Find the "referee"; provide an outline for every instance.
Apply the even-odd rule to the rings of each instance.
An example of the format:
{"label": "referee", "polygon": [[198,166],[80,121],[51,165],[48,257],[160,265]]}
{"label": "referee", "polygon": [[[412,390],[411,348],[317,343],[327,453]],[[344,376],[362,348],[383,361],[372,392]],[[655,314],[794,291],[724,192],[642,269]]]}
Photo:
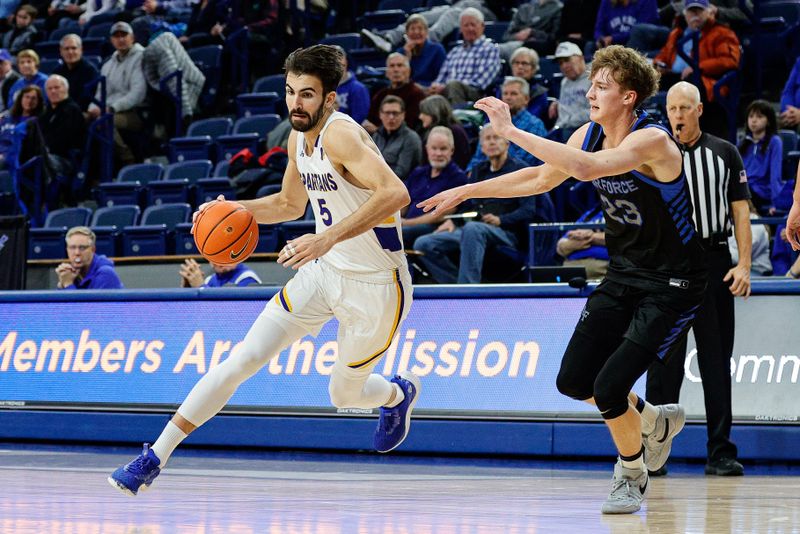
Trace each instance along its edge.
{"label": "referee", "polygon": [[[750,194],[742,160],[735,146],[724,140],[701,131],[699,121],[703,108],[697,86],[681,81],[670,89],[667,96],[667,112],[674,136],[683,146],[684,167],[693,206],[695,226],[704,246],[709,269],[709,280],[705,298],[696,316],[693,327],[697,348],[697,358],[703,386],[708,431],[706,474],[733,476],[743,475],[743,467],[737,460],[737,449],[730,439],[732,417],[730,361],[734,342],[734,296],[749,296],[752,241],[748,202]],[[648,371],[646,398],[652,404],[677,403],[683,378],[687,343],[685,335],[664,366],[657,362]],[[740,253],[738,265],[733,266],[727,240],[731,230],[731,219]],[[665,470],[654,475],[666,474]]]}

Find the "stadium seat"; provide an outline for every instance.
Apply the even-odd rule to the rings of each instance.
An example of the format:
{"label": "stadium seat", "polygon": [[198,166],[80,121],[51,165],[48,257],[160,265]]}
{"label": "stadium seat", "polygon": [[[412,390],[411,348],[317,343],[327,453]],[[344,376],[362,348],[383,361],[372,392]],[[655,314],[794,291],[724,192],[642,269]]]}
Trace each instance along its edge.
{"label": "stadium seat", "polygon": [[503,36],[510,26],[510,21],[496,21],[492,22],[486,22],[484,29],[484,35],[488,38],[492,39],[495,43],[500,43],[504,42]]}
{"label": "stadium seat", "polygon": [[277,93],[271,92],[264,93],[246,93],[236,96],[237,110],[238,117],[248,117],[253,115],[274,114],[280,99]]}
{"label": "stadium seat", "polygon": [[233,122],[230,118],[224,117],[216,117],[196,121],[190,124],[186,133],[186,137],[208,136],[213,140],[222,135],[226,135],[230,134],[233,127]]}
{"label": "stadium seat", "polygon": [[162,181],[150,182],[145,191],[145,197],[148,206],[175,203],[189,203],[192,199],[191,189],[198,180],[210,176],[213,164],[207,160],[187,161],[170,164],[165,169]]}
{"label": "stadium seat", "polygon": [[399,25],[403,25],[407,19],[407,15],[403,9],[390,9],[388,10],[383,10],[367,12],[357,19],[357,23],[358,27],[372,30],[381,31],[392,29]]}
{"label": "stadium seat", "polygon": [[277,74],[273,75],[265,76],[256,80],[253,86],[253,93],[270,92],[276,92],[282,99],[285,94],[285,75],[281,74]]}
{"label": "stadium seat", "polygon": [[280,234],[279,225],[259,225],[259,241],[255,252],[266,253],[274,252],[278,251],[278,246]]}
{"label": "stadium seat", "polygon": [[344,33],[342,34],[337,34],[331,35],[320,40],[318,44],[335,45],[341,46],[346,52],[354,48],[357,48],[361,46],[361,38],[359,33]]}
{"label": "stadium seat", "polygon": [[68,228],[64,225],[63,227],[33,228],[29,229],[28,250],[28,259],[56,259],[67,258],[65,238]]}
{"label": "stadium seat", "polygon": [[191,207],[186,202],[176,204],[166,204],[148,207],[142,216],[141,226],[128,226],[123,229],[122,240],[123,254],[127,256],[156,255],[164,255],[172,252],[174,245],[173,233],[177,224],[190,221]]}
{"label": "stadium seat", "polygon": [[365,67],[380,68],[386,66],[386,54],[382,51],[369,47],[371,48],[355,48],[349,51],[348,55],[350,62],[350,68],[357,69],[360,67]]}
{"label": "stadium seat", "polygon": [[243,117],[237,120],[234,126],[233,134],[256,133],[260,139],[266,139],[267,135],[281,120],[280,116],[276,114],[265,114],[261,115],[252,115],[247,117]]}
{"label": "stadium seat", "polygon": [[96,56],[105,57],[110,54],[105,53],[107,47],[111,47],[107,34],[102,37],[87,37],[82,40],[83,51],[86,56]]}
{"label": "stadium seat", "polygon": [[35,50],[39,55],[41,59],[51,58],[52,59],[60,59],[60,45],[59,41],[41,41],[43,42],[36,43],[34,47]]}
{"label": "stadium seat", "polygon": [[230,163],[226,160],[222,160],[217,163],[214,170],[213,177],[227,177],[227,173]]}
{"label": "stadium seat", "polygon": [[194,187],[195,193],[195,205],[199,206],[201,204],[217,198],[220,194],[224,195],[227,200],[236,200],[236,192],[232,181],[228,178],[211,178],[201,179],[196,182]]}
{"label": "stadium seat", "polygon": [[200,179],[210,176],[213,167],[211,161],[207,160],[198,160],[194,161],[187,161],[171,164],[165,167],[162,181],[186,179],[193,183]]}
{"label": "stadium seat", "polygon": [[254,155],[257,151],[258,141],[258,135],[254,133],[245,134],[221,136],[216,140],[217,150],[217,161],[228,161],[234,155],[244,148],[249,148]]}
{"label": "stadium seat", "polygon": [[118,182],[138,182],[144,185],[152,181],[160,180],[163,172],[163,167],[161,164],[149,163],[136,164],[128,165],[122,168],[119,173],[117,179]]}
{"label": "stadium seat", "polygon": [[89,208],[81,207],[70,207],[51,211],[45,219],[44,228],[58,228],[65,227],[70,228],[76,226],[87,226],[93,212]]}
{"label": "stadium seat", "polygon": [[38,70],[43,73],[48,75],[52,74],[54,70],[58,68],[61,64],[61,60],[54,58],[43,58],[40,63]]}
{"label": "stadium seat", "polygon": [[284,222],[279,225],[280,235],[279,241],[281,245],[285,244],[288,241],[299,237],[305,234],[315,233],[316,225],[315,220],[299,220],[297,221]]}
{"label": "stadium seat", "polygon": [[101,22],[88,27],[85,33],[85,38],[108,38],[110,29],[114,22]]}
{"label": "stadium seat", "polygon": [[191,233],[192,223],[181,223],[176,225],[175,230],[175,253],[179,255],[190,255],[199,253],[195,243],[193,234]]}
{"label": "stadium seat", "polygon": [[104,207],[123,205],[142,205],[144,188],[150,182],[159,180],[164,168],[159,164],[132,164],[121,169],[116,181],[99,184],[96,190],[96,199],[99,206]]}
{"label": "stadium seat", "polygon": [[140,208],[136,205],[120,205],[110,207],[100,208],[95,211],[92,220],[91,227],[96,236],[96,244],[97,252],[109,256],[119,256],[121,249],[121,232],[124,227],[136,225],[140,214]]}
{"label": "stadium seat", "polygon": [[173,163],[196,160],[209,160],[214,156],[213,151],[213,140],[211,136],[207,135],[197,136],[177,137],[170,139],[168,146],[168,157],[170,162]]}
{"label": "stadium seat", "polygon": [[200,107],[205,108],[212,108],[219,93],[221,80],[222,62],[222,55],[223,47],[220,45],[208,45],[190,49],[187,51],[193,61],[204,74],[206,79],[200,98]]}

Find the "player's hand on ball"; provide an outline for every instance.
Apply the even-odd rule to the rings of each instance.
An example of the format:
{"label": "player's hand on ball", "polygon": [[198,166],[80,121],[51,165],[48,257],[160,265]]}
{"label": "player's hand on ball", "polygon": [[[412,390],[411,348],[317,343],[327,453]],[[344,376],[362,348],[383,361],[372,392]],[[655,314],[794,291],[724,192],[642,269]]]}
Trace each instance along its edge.
{"label": "player's hand on ball", "polygon": [[326,232],[319,234],[306,234],[287,242],[286,246],[279,252],[278,262],[285,267],[290,267],[295,270],[312,261],[322,256],[330,250],[335,243],[330,238]]}

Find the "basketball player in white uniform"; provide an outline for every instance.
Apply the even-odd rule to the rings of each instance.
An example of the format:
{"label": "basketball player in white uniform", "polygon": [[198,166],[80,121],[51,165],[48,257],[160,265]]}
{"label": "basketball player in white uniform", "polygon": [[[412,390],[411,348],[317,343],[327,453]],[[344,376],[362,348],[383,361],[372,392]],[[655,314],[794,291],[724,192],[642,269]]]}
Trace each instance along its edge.
{"label": "basketball player in white uniform", "polygon": [[339,320],[338,357],[330,376],[329,391],[332,404],[341,408],[381,408],[379,424],[374,437],[375,450],[385,453],[400,445],[408,433],[411,413],[419,394],[419,379],[408,371],[389,380],[371,372],[389,346],[412,303],[411,284],[403,249],[399,210],[411,200],[404,185],[386,164],[368,134],[347,115],[334,111],[336,88],[343,72],[342,52],[331,46],[319,45],[293,52],[286,60],[286,101],[294,130],[289,137],[289,162],[279,194],[241,203],[262,224],[272,224],[301,218],[310,199],[316,220],[316,232],[289,241],[280,254],[278,262],[299,272],[268,304],[249,330],[239,350],[200,379],[151,448],[146,443],[142,454],[125,466],[118,468],[108,479],[113,486],[131,496],[150,485],[183,438],[219,412],[241,384],[292,343],[307,334],[316,335],[324,324],[335,316]]}

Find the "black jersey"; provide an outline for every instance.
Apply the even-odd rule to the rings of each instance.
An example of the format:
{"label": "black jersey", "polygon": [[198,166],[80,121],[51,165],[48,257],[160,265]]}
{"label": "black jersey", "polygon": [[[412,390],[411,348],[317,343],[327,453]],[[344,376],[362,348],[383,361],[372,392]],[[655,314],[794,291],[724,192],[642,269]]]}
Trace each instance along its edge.
{"label": "black jersey", "polygon": [[[673,288],[685,290],[701,290],[705,287],[706,269],[703,250],[692,219],[692,204],[683,170],[672,182],[663,183],[634,170],[618,175],[595,179],[592,183],[599,195],[604,211],[606,223],[606,241],[610,262],[607,278],[614,281],[650,290]],[[593,152],[601,150],[605,135],[601,126],[591,122],[583,144],[583,150]],[[672,137],[668,131],[642,111],[631,131],[651,127],[659,128]]]}

